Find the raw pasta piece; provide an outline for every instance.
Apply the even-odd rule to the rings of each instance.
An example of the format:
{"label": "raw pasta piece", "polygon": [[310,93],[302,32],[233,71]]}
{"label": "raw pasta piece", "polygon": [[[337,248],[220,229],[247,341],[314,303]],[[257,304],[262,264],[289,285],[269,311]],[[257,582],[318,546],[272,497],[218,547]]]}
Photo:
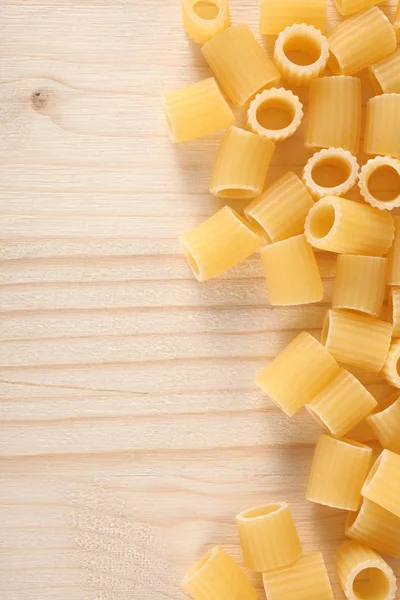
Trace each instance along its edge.
{"label": "raw pasta piece", "polygon": [[352,539],[365,544],[375,550],[389,555],[395,557],[400,557],[400,519],[388,511],[368,499],[364,498],[362,505],[358,512],[349,512],[346,521],[345,532],[346,536]]}
{"label": "raw pasta piece", "polygon": [[347,193],[355,184],[358,178],[359,166],[355,157],[348,151],[338,148],[330,148],[328,149],[323,149],[312,156],[307,162],[303,171],[303,181],[313,196],[317,199],[327,196],[341,196]]}
{"label": "raw pasta piece", "polygon": [[370,99],[367,104],[367,113],[365,134],[364,141],[364,150],[366,154],[388,156],[396,158],[400,158],[400,137],[398,132],[400,131],[400,94],[391,93],[379,95]]}
{"label": "raw pasta piece", "polygon": [[248,220],[253,224],[260,227],[265,238],[270,242],[277,242],[294,236],[303,233],[305,220],[309,211],[314,204],[311,196],[299,177],[292,172],[288,172],[267,188],[261,197],[255,200],[246,207],[244,212]]}
{"label": "raw pasta piece", "polygon": [[372,456],[372,450],[369,446],[347,439],[337,439],[329,435],[322,435],[317,441],[307,489],[306,498],[310,501],[336,508],[354,511],[358,509],[361,502],[361,490],[369,469]]}
{"label": "raw pasta piece", "polygon": [[362,495],[400,518],[400,455],[386,449],[384,449],[373,465],[366,479],[362,489]]}
{"label": "raw pasta piece", "polygon": [[302,555],[302,548],[290,508],[287,503],[282,502],[254,507],[237,515],[236,522],[245,565],[249,570],[260,572],[267,571],[285,566],[299,559]]}
{"label": "raw pasta piece", "polygon": [[394,28],[396,35],[398,41],[400,41],[400,4],[399,2],[397,9],[394,20]]}
{"label": "raw pasta piece", "polygon": [[292,416],[315,396],[339,371],[339,366],[326,349],[314,338],[306,332],[302,332],[274,358],[256,379],[256,383],[288,416]]}
{"label": "raw pasta piece", "polygon": [[333,594],[327,571],[322,554],[318,551],[304,556],[292,564],[283,568],[263,573],[263,579],[265,591],[268,600],[334,600]]}
{"label": "raw pasta piece", "polygon": [[240,23],[229,28],[212,38],[202,47],[201,51],[214,73],[222,88],[235,106],[245,106],[257,93],[266,88],[275,85],[279,82],[280,75],[278,70],[257,41],[247,24]]}
{"label": "raw pasta piece", "polygon": [[388,449],[399,454],[400,452],[400,393],[396,392],[391,397],[392,401],[390,405],[385,407],[381,410],[376,411],[366,419],[374,431],[378,440],[384,449]]}
{"label": "raw pasta piece", "polygon": [[254,100],[250,103],[247,116],[247,125],[248,129],[275,142],[282,141],[293,135],[300,125],[303,117],[303,106],[298,97],[294,95],[291,91],[281,88],[275,88],[267,90],[256,96]]}
{"label": "raw pasta piece", "polygon": [[262,241],[260,237],[242,217],[229,207],[225,206],[206,221],[180,236],[180,242],[189,264],[196,278],[201,282],[215,277],[228,270],[245,259],[261,246]]}
{"label": "raw pasta piece", "polygon": [[354,541],[345,541],[339,548],[336,555],[336,566],[339,579],[345,595],[348,600],[394,600],[397,588],[396,578],[390,566],[375,552],[365,545]]}
{"label": "raw pasta piece", "polygon": [[310,211],[305,222],[305,233],[308,240],[314,247],[337,253],[383,256],[391,246],[394,235],[394,223],[391,214],[387,211],[381,211],[376,208],[336,196],[328,196],[318,201]]}
{"label": "raw pasta piece", "polygon": [[324,35],[317,29],[311,25],[299,24],[294,24],[280,33],[276,41],[274,49],[274,61],[278,68],[283,79],[294,85],[307,85],[311,80],[320,76],[325,69],[329,56],[329,49],[328,42]]}
{"label": "raw pasta piece", "polygon": [[211,77],[191,85],[168,92],[163,95],[163,106],[171,139],[176,143],[192,140],[203,137],[233,124],[235,120],[233,113],[220,91],[215,79]]}
{"label": "raw pasta piece", "polygon": [[352,75],[384,58],[396,49],[396,38],[393,28],[384,13],[378,8],[374,6],[341,22],[328,37],[331,55],[328,65],[334,75]]}
{"label": "raw pasta piece", "polygon": [[400,160],[395,159],[388,157],[377,156],[366,163],[361,169],[359,179],[359,187],[362,195],[369,204],[382,210],[390,210],[400,206]]}
{"label": "raw pasta piece", "polygon": [[400,93],[400,49],[398,49],[392,54],[391,54],[380,61],[369,67],[369,75],[376,94],[389,93]]}
{"label": "raw pasta piece", "polygon": [[392,246],[389,248],[387,256],[388,260],[388,279],[387,283],[391,286],[400,286],[400,217],[395,215],[394,220],[395,232]]}
{"label": "raw pasta piece", "polygon": [[256,591],[252,584],[242,569],[236,564],[234,560],[219,547],[215,547],[199,560],[183,579],[183,586],[194,600],[231,600],[234,598],[240,598],[240,600],[256,600]]}
{"label": "raw pasta piece", "polygon": [[389,315],[391,318],[393,329],[393,338],[400,338],[400,288],[391,288],[389,294]]}
{"label": "raw pasta piece", "polygon": [[345,436],[349,439],[360,442],[370,442],[376,440],[375,434],[370,426],[365,419],[359,423],[355,428],[348,432],[349,433]]}
{"label": "raw pasta piece", "polygon": [[400,340],[394,340],[387,355],[386,361],[383,367],[383,374],[387,381],[395,387],[400,388]]}
{"label": "raw pasta piece", "polygon": [[272,306],[284,305],[288,306],[304,304],[321,301],[323,297],[323,289],[322,282],[312,246],[307,241],[303,233],[292,238],[268,245],[261,249],[260,253],[264,269],[269,300]]}
{"label": "raw pasta piece", "polygon": [[211,179],[210,191],[213,195],[223,198],[238,199],[250,199],[260,195],[263,190],[267,171],[276,146],[270,140],[233,126],[225,134],[221,142],[216,158]]}
{"label": "raw pasta piece", "polygon": [[287,27],[298,23],[302,23],[313,26],[318,29],[323,33],[326,29],[327,13],[327,0],[260,0],[260,33],[266,35],[277,35]]}
{"label": "raw pasta piece", "polygon": [[228,0],[182,0],[182,15],[185,32],[196,42],[203,44],[230,25],[230,12]]}
{"label": "raw pasta piece", "polygon": [[381,3],[384,0],[335,0],[335,4],[337,9],[342,16],[348,16],[359,12],[376,5]]}

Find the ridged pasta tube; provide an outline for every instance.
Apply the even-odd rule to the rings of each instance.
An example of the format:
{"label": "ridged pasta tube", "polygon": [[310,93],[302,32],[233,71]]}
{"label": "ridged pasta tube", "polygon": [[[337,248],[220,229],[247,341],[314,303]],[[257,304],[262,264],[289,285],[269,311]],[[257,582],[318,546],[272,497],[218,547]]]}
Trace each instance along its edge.
{"label": "ridged pasta tube", "polygon": [[326,28],[327,14],[327,0],[260,0],[260,33],[264,35],[277,35],[287,27],[295,24],[302,23],[313,26],[324,33]]}
{"label": "ridged pasta tube", "polygon": [[380,4],[384,0],[335,0],[335,4],[337,9],[340,14],[344,16],[348,16],[362,11],[376,5]]}
{"label": "ridged pasta tube", "polygon": [[395,387],[400,388],[400,340],[394,340],[390,347],[382,372],[387,381]]}
{"label": "ridged pasta tube", "polygon": [[383,448],[388,449],[399,454],[400,452],[400,393],[394,394],[392,403],[381,410],[376,411],[366,419],[374,431],[379,442]]}
{"label": "ridged pasta tube", "polygon": [[378,156],[368,161],[361,169],[359,177],[359,190],[367,203],[382,210],[390,210],[400,206],[400,160],[385,156]]}
{"label": "ridged pasta tube", "polygon": [[247,128],[251,131],[267,138],[274,142],[282,141],[293,135],[300,125],[303,117],[303,106],[298,97],[289,90],[281,88],[275,88],[265,91],[258,95],[250,104],[247,116]]}
{"label": "ridged pasta tube", "polygon": [[393,243],[389,249],[387,254],[388,262],[388,285],[393,286],[400,286],[400,217],[395,215],[394,220],[395,232],[394,236]]}
{"label": "ridged pasta tube", "polygon": [[398,49],[393,53],[369,67],[369,74],[376,94],[389,93],[400,93],[400,49]]}
{"label": "ridged pasta tube", "polygon": [[400,130],[400,94],[395,94],[391,93],[373,97],[368,101],[367,108],[367,115],[364,142],[364,150],[366,154],[388,156],[395,158],[400,158],[400,137],[398,133]]}
{"label": "ridged pasta tube", "polygon": [[359,166],[356,158],[348,151],[338,148],[330,148],[328,149],[323,149],[313,155],[307,162],[303,171],[303,181],[313,196],[318,199],[328,196],[341,196],[347,193],[355,184],[358,178]]}
{"label": "ridged pasta tube", "polygon": [[228,0],[213,0],[207,3],[200,0],[182,0],[182,15],[185,32],[196,42],[203,44],[214,36],[228,27],[230,23],[230,12]]}
{"label": "ridged pasta tube", "polygon": [[369,472],[362,489],[362,493],[364,497],[374,502],[400,518],[400,455],[385,449],[377,459]]}
{"label": "ridged pasta tube", "polygon": [[389,555],[395,557],[400,557],[400,519],[388,511],[368,499],[364,498],[359,512],[349,512],[346,522],[345,529],[346,536],[354,540],[365,544],[375,550]]}

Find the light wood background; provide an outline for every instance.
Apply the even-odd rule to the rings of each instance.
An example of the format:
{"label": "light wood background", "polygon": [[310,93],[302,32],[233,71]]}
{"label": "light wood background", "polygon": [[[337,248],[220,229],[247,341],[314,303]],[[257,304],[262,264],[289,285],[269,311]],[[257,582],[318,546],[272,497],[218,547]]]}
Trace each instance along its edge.
{"label": "light wood background", "polygon": [[[192,562],[217,543],[241,560],[233,518],[238,511],[258,503],[284,499],[291,503],[306,550],[323,550],[337,598],[342,598],[333,569],[333,552],[343,537],[344,513],[309,504],[303,497],[318,428],[304,411],[290,421],[254,387],[254,376],[302,328],[318,335],[331,295],[334,259],[318,254],[326,291],[322,304],[300,308],[272,308],[268,305],[258,256],[207,285],[195,282],[179,250],[176,236],[212,214],[221,204],[208,194],[208,183],[219,137],[177,146],[170,144],[160,105],[161,92],[210,75],[199,51],[181,31],[179,0],[0,0],[0,416],[0,598],[6,600],[182,600],[179,581]],[[301,129],[294,138],[278,147],[268,181],[291,168],[299,172],[306,159]],[[231,0],[233,21],[246,20],[257,31],[257,0]],[[361,376],[378,398],[386,393],[377,376]],[[330,26],[338,19],[330,8]],[[394,8],[384,4],[384,11],[391,15]]]}

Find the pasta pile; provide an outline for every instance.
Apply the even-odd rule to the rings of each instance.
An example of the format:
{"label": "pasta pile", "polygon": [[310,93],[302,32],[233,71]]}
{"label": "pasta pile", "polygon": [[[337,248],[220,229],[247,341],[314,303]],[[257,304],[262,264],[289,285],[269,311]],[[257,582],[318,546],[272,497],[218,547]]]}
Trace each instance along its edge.
{"label": "pasta pile", "polygon": [[[300,333],[259,374],[255,383],[289,418],[304,407],[325,431],[317,441],[305,496],[309,501],[349,512],[345,529],[347,539],[336,553],[337,574],[348,600],[393,600],[397,587],[393,571],[377,552],[400,558],[400,218],[390,212],[400,205],[400,49],[395,49],[400,36],[400,5],[392,25],[377,5],[381,0],[334,0],[339,13],[346,18],[326,37],[326,0],[260,0],[260,33],[277,36],[272,59],[267,55],[246,23],[231,24],[228,0],[182,0],[183,27],[197,44],[215,76],[164,94],[163,105],[171,139],[175,142],[189,141],[225,129],[210,179],[210,192],[218,198],[244,200],[243,215],[226,205],[207,220],[179,237],[181,246],[195,277],[202,282],[217,277],[259,250],[271,306],[289,306],[320,302],[323,297],[322,281],[315,255],[316,249],[337,254],[337,269],[331,308],[327,313],[319,341],[307,332]],[[304,553],[290,508],[284,501],[248,509],[235,517],[245,568],[261,574],[268,600],[331,600],[334,596],[321,552]],[[184,578],[183,585],[195,600],[256,600],[256,590],[247,575],[220,546],[209,551]],[[303,104],[287,85],[308,86],[309,96],[304,145],[313,152],[300,176],[290,171],[264,188],[275,146],[295,134],[304,117]],[[397,390],[380,404],[346,366],[378,373]],[[371,157],[361,168],[357,157],[362,133],[361,83],[356,74],[367,68],[375,94],[367,103],[363,151]],[[246,110],[245,128],[237,127],[231,105]],[[389,289],[389,323],[380,317],[387,285]],[[378,440],[383,450],[373,463],[372,448],[364,442]],[[344,197],[357,183],[364,202]]]}

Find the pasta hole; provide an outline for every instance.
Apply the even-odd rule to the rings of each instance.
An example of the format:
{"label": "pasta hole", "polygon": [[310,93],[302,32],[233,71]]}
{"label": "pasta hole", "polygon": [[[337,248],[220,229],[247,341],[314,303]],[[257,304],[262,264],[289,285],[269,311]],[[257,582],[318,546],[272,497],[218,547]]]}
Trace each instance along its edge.
{"label": "pasta hole", "polygon": [[207,20],[213,20],[218,16],[220,8],[217,4],[208,0],[199,0],[193,5],[193,9],[196,15],[202,19]]}
{"label": "pasta hole", "polygon": [[310,215],[310,221],[309,225],[310,233],[313,237],[317,239],[321,239],[327,236],[331,230],[334,224],[335,220],[335,211],[334,207],[330,204],[324,204],[319,206],[315,205],[315,206]]}
{"label": "pasta hole", "polygon": [[332,188],[344,184],[351,175],[351,167],[349,163],[341,158],[340,157],[332,156],[319,161],[314,166],[311,171],[311,176],[313,180],[318,186],[326,188]]}
{"label": "pasta hole", "polygon": [[186,244],[182,241],[181,240],[181,245],[182,249],[191,268],[196,277],[199,278],[200,274],[200,269],[198,264],[194,256],[193,255],[186,246]]}
{"label": "pasta hole", "polygon": [[283,99],[274,99],[266,100],[257,108],[256,117],[257,121],[264,129],[271,130],[283,130],[291,124],[295,116],[295,109],[290,103]]}
{"label": "pasta hole", "polygon": [[316,62],[321,56],[321,46],[315,39],[305,36],[295,35],[297,36],[289,37],[285,42],[283,48],[284,53],[291,62],[299,66],[307,66]]}
{"label": "pasta hole", "polygon": [[372,566],[371,568],[363,569],[356,577],[353,582],[353,591],[356,598],[360,600],[384,600],[387,598],[390,588],[390,583],[385,573],[380,569]]}
{"label": "pasta hole", "polygon": [[400,196],[400,174],[396,169],[389,165],[382,165],[371,174],[367,182],[368,192],[377,200],[383,202],[389,202]]}
{"label": "pasta hole", "polygon": [[322,345],[326,345],[327,340],[330,326],[330,312],[328,312],[325,317],[321,334],[321,343]]}
{"label": "pasta hole", "polygon": [[332,74],[336,75],[340,75],[341,73],[341,68],[339,63],[335,55],[331,52],[330,51],[330,56],[328,62],[328,67],[332,73]]}

